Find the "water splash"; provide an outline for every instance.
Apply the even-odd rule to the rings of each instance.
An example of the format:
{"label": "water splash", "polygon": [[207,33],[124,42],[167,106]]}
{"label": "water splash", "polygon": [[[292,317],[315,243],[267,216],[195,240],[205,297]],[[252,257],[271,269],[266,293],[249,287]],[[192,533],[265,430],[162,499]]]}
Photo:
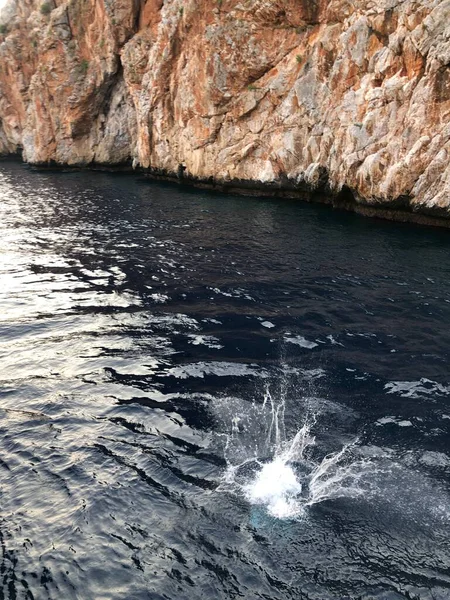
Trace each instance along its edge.
{"label": "water splash", "polygon": [[230,434],[226,438],[225,455],[228,465],[224,478],[224,487],[241,494],[252,504],[264,506],[269,514],[278,518],[294,518],[302,515],[307,507],[340,494],[354,496],[360,493],[357,483],[359,476],[362,471],[363,461],[352,462],[351,450],[355,443],[347,444],[339,450],[321,458],[314,458],[312,452],[317,442],[312,432],[319,414],[307,410],[301,428],[290,438],[286,433],[285,417],[286,403],[286,390],[282,387],[279,396],[275,398],[267,384],[262,405],[253,403],[244,414],[236,414],[232,417]]}
{"label": "water splash", "polygon": [[255,479],[243,487],[247,499],[254,504],[261,504],[266,506],[270,514],[279,518],[286,518],[296,516],[301,510],[301,506],[297,500],[302,491],[302,485],[290,465],[288,465],[279,457],[264,465],[256,475]]}
{"label": "water splash", "polygon": [[[327,428],[327,412],[331,404],[317,397],[298,397],[298,386],[289,387],[287,376],[277,382],[276,394],[271,392],[269,385],[265,389],[263,402],[244,403],[228,398],[226,403],[231,417],[231,431],[226,435],[225,456],[228,465],[220,488],[244,497],[250,504],[263,508],[269,515],[281,519],[301,518],[312,507],[326,501],[340,499],[357,499],[363,503],[370,503],[371,514],[377,514],[376,521],[400,527],[412,522],[432,528],[439,524],[447,527],[450,523],[449,497],[448,490],[443,488],[439,480],[430,477],[430,473],[424,472],[423,455],[364,444],[357,438],[346,444],[333,444],[335,450],[327,453],[324,447],[329,448],[330,437]],[[286,415],[286,400],[295,387],[295,407],[304,406],[304,417],[300,427],[295,433],[289,432],[290,416]],[[440,456],[437,465],[446,467],[445,457]],[[434,466],[437,458],[432,457]]]}

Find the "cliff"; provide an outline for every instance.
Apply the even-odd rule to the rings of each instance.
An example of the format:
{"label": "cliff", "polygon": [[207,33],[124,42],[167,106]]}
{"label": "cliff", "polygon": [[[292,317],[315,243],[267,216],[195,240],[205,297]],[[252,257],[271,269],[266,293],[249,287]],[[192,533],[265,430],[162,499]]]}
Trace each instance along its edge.
{"label": "cliff", "polygon": [[248,182],[291,190],[323,190],[342,197],[351,189],[357,204],[402,209],[426,214],[450,216],[450,0],[49,0],[9,0],[0,18],[0,154],[23,152],[24,161],[35,164],[114,165],[129,163],[156,172],[219,182]]}

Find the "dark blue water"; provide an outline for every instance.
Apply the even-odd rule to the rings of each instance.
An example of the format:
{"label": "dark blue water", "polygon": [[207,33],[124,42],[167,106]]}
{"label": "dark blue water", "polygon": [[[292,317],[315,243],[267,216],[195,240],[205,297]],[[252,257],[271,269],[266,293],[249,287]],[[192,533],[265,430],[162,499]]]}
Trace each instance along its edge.
{"label": "dark blue water", "polygon": [[[0,403],[0,599],[146,599],[445,600],[450,598],[450,378],[450,232],[378,221],[291,201],[233,198],[147,182],[137,177],[96,173],[35,173],[18,164],[0,165],[1,386]],[[288,464],[303,490],[283,497],[292,514],[278,515],[272,503],[250,495],[257,476],[305,425],[309,436],[305,451]],[[270,422],[281,427],[279,444],[270,441]],[[269,491],[278,494],[281,478],[269,476]]]}

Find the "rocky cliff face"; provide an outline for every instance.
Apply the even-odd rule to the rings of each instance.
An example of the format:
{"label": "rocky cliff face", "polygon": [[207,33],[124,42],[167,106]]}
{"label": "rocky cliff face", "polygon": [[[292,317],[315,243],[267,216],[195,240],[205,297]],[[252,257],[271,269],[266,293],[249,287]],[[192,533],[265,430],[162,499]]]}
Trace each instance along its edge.
{"label": "rocky cliff face", "polygon": [[10,0],[0,20],[0,152],[4,154],[22,150],[24,159],[31,163],[92,164],[114,165],[129,162],[135,166],[222,182],[240,180],[304,189],[352,190],[357,202],[368,205],[400,206],[424,213],[450,215],[450,0],[49,0]]}

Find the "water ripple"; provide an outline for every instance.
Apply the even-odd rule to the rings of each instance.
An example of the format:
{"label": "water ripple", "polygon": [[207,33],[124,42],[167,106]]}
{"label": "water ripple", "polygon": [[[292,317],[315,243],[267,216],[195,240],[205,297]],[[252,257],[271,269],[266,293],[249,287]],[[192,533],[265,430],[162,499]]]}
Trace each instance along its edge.
{"label": "water ripple", "polygon": [[87,599],[178,600],[248,598],[294,600],[448,600],[450,593],[450,475],[448,381],[450,301],[448,269],[449,232],[370,220],[316,206],[276,200],[224,197],[117,174],[78,172],[33,172],[21,164],[0,164],[0,535],[1,557],[0,599]]}

